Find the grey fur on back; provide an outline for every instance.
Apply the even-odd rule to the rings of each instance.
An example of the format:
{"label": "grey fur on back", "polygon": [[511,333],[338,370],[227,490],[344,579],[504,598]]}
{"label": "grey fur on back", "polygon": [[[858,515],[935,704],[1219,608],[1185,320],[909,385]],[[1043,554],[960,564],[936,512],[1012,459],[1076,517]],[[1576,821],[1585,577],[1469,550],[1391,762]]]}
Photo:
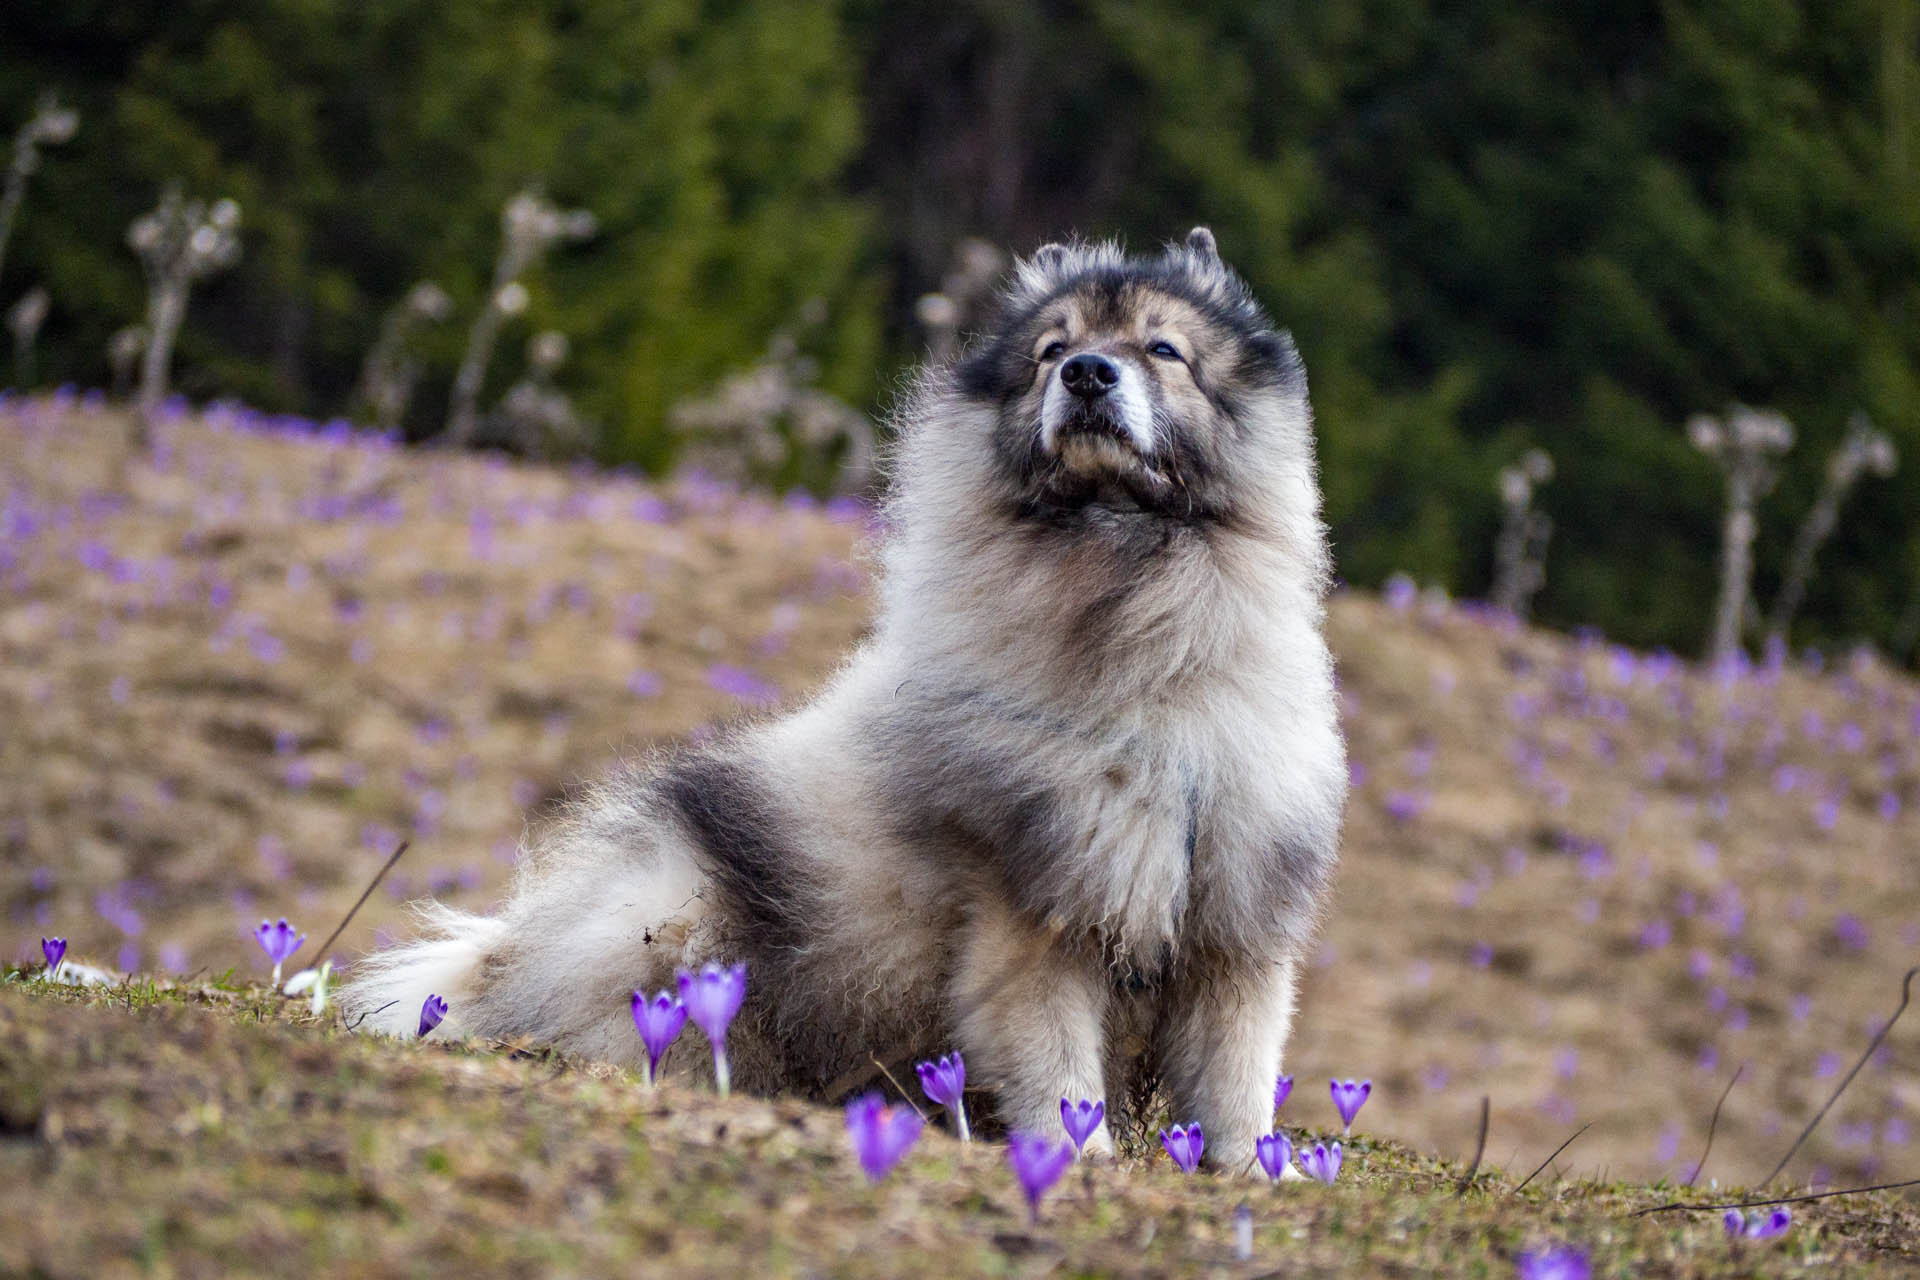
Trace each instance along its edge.
{"label": "grey fur on back", "polygon": [[[1204,1121],[1213,1161],[1240,1168],[1271,1121],[1271,1092],[1292,1011],[1294,970],[1316,926],[1333,870],[1347,776],[1321,616],[1328,573],[1304,377],[1296,354],[1200,231],[1158,257],[1129,258],[1111,244],[1047,246],[1016,268],[998,327],[954,368],[926,372],[899,410],[875,630],[813,701],[796,711],[622,768],[583,796],[531,851],[497,917],[430,909],[426,938],[361,961],[342,998],[375,1029],[408,1033],[429,990],[450,1001],[444,1034],[530,1035],[600,1059],[638,1061],[627,993],[671,986],[674,969],[711,959],[747,961],[750,997],[734,1042],[736,1082],[823,1095],[860,1078],[864,1064],[960,1048],[1010,1127],[1053,1130],[1060,1096],[1104,1097],[1119,1030],[1143,1036],[1180,1119]],[[1111,394],[1062,391],[1066,364],[1082,353],[1116,378]],[[702,1050],[682,1043],[671,1063],[698,1072]]]}

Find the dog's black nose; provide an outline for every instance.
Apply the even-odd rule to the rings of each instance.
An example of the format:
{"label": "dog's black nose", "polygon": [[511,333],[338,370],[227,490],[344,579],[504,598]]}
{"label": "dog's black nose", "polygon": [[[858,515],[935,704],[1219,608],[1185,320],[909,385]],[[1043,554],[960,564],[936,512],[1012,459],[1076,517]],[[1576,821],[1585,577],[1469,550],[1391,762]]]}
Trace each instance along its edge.
{"label": "dog's black nose", "polygon": [[1105,357],[1091,353],[1082,353],[1067,360],[1061,368],[1060,376],[1063,384],[1073,395],[1090,400],[1104,395],[1117,385],[1121,374],[1118,367]]}

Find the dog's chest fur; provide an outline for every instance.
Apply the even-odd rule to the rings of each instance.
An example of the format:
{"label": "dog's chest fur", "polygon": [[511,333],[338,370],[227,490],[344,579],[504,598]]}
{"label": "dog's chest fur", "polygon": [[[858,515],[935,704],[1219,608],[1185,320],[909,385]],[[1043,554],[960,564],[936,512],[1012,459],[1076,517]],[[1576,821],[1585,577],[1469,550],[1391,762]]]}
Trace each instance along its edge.
{"label": "dog's chest fur", "polygon": [[[1011,576],[1057,575],[1055,589],[1035,591],[1030,580],[989,608],[968,600],[948,619],[929,619],[920,644],[935,651],[907,665],[893,695],[872,711],[873,775],[901,843],[934,864],[981,870],[1030,919],[1094,941],[1116,962],[1148,974],[1186,950],[1231,949],[1307,921],[1326,875],[1312,837],[1337,819],[1337,783],[1316,762],[1339,758],[1337,731],[1330,722],[1325,653],[1312,618],[1274,616],[1275,596],[1223,581],[1217,565],[1176,546],[1131,566],[1129,582],[1089,572],[1086,548],[1073,548],[1052,562],[973,563],[975,589]],[[966,660],[961,655],[1022,654],[1018,662]],[[1160,626],[1161,615],[1185,615],[1183,627]]]}

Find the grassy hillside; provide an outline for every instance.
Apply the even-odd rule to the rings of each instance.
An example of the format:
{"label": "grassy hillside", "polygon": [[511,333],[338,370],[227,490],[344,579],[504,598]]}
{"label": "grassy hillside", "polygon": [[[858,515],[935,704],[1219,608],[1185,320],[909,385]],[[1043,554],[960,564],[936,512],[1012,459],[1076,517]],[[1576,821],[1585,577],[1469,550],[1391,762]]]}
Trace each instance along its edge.
{"label": "grassy hillside", "polygon": [[[869,1186],[848,1151],[839,1113],[795,1102],[715,1098],[525,1051],[372,1042],[301,1017],[305,1002],[283,1002],[263,990],[135,984],[118,993],[85,993],[28,982],[0,987],[0,1173],[9,1191],[0,1273],[70,1275],[113,1273],[840,1275],[1511,1275],[1518,1253],[1556,1242],[1586,1249],[1600,1274],[1720,1276],[1901,1273],[1911,1267],[1920,1214],[1884,1196],[1814,1202],[1781,1242],[1732,1247],[1715,1214],[1629,1216],[1662,1197],[1644,1186],[1541,1180],[1515,1195],[1513,1177],[1489,1171],[1461,1196],[1462,1169],[1391,1142],[1356,1137],[1335,1188],[1180,1175],[1162,1157],[1070,1172],[1033,1224],[999,1146],[928,1135],[884,1183]],[[1235,1258],[1233,1214],[1243,1202],[1252,1210],[1252,1258]]]}
{"label": "grassy hillside", "polygon": [[[0,405],[0,883],[16,964],[57,933],[94,964],[183,979],[178,991],[77,1010],[75,994],[5,998],[6,1158],[33,1195],[123,1197],[150,1248],[219,1260],[221,1247],[151,1174],[160,1159],[249,1190],[206,1221],[250,1221],[376,1267],[466,1231],[591,1272],[647,1238],[657,1204],[692,1206],[753,1154],[668,1122],[628,1081],[595,1083],[584,1063],[530,1095],[554,1065],[363,1044],[295,1024],[259,995],[206,988],[211,975],[265,976],[249,928],[286,914],[318,945],[400,837],[415,846],[335,949],[340,962],[405,926],[403,900],[429,892],[477,908],[498,898],[529,815],[613,758],[815,685],[864,628],[863,518],[682,481],[665,488],[282,430],[235,412],[172,423],[153,463],[115,474],[116,414],[95,404],[12,400]],[[1614,1212],[1693,1171],[1716,1100],[1737,1069],[1702,1181],[1749,1182],[1769,1170],[1898,1001],[1899,974],[1920,959],[1920,688],[1867,662],[1716,678],[1665,658],[1503,625],[1469,610],[1341,593],[1330,610],[1356,776],[1338,895],[1306,987],[1289,1066],[1299,1083],[1283,1119],[1330,1127],[1329,1076],[1371,1076],[1362,1186],[1257,1217],[1260,1235],[1331,1267],[1350,1228],[1481,1265],[1562,1224],[1605,1249],[1677,1249],[1681,1274],[1728,1264],[1716,1220],[1627,1225]],[[675,1096],[673,1116],[812,1118],[790,1157],[806,1215],[849,1223],[843,1247],[885,1274],[872,1248],[966,1249],[973,1270],[1048,1268],[1147,1269],[1215,1258],[1238,1188],[1122,1169],[1067,1235],[1001,1250],[992,1233],[1021,1231],[999,1155],[940,1149],[899,1189],[859,1190],[832,1113]],[[424,1145],[356,1135],[412,1132],[387,1105],[485,1079],[473,1141],[538,1153],[543,1132],[648,1135],[619,1143],[614,1174],[537,1174],[512,1225],[492,1192],[460,1190],[422,1238]],[[1782,1177],[1798,1186],[1920,1176],[1910,1128],[1920,1117],[1920,1023],[1901,1024]],[[217,1141],[158,1115],[168,1076],[203,1052],[332,1083],[308,1100],[208,1094],[227,1118]],[[392,1169],[370,1207],[349,1172],[258,1177],[234,1144],[257,1123],[303,1133],[322,1104],[346,1162]],[[1411,1151],[1468,1159],[1483,1094],[1492,1101],[1486,1160],[1517,1180],[1584,1124],[1592,1127],[1511,1207],[1421,1199],[1438,1166]],[[1766,1256],[1900,1259],[1890,1201],[1809,1206],[1790,1249]],[[102,1139],[70,1166],[19,1082],[60,1079],[103,1100]],[[766,1230],[745,1240],[720,1218],[659,1248],[773,1239],[782,1201],[742,1211]],[[621,1207],[618,1241],[545,1208],[578,1194]],[[317,1207],[337,1202],[393,1224],[392,1235],[339,1225]],[[853,1254],[790,1254],[788,1267],[852,1265]],[[1159,1245],[1139,1246],[1134,1210],[1158,1222]]]}

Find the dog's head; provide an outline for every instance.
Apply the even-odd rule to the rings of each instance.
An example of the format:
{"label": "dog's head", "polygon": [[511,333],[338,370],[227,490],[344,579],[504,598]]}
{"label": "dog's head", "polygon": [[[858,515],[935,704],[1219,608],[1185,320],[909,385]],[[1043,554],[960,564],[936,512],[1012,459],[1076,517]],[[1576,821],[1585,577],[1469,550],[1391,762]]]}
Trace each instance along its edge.
{"label": "dog's head", "polygon": [[1212,234],[1200,227],[1157,257],[1128,258],[1115,244],[1047,245],[1018,266],[992,331],[956,367],[951,389],[992,418],[991,453],[1001,490],[1027,515],[1056,521],[1087,511],[1133,513],[1200,522],[1231,519],[1260,503],[1277,464],[1310,458],[1304,372],[1290,337],[1272,325],[1242,280],[1220,260]]}

